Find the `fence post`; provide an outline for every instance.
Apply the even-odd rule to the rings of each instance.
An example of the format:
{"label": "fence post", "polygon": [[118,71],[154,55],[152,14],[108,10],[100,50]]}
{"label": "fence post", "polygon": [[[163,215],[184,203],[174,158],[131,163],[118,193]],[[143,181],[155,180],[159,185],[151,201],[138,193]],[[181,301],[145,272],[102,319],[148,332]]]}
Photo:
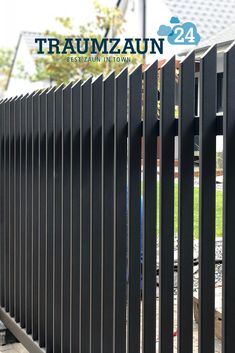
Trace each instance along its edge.
{"label": "fence post", "polygon": [[234,350],[234,334],[233,325],[235,314],[235,273],[234,264],[235,242],[234,233],[235,235],[234,209],[235,211],[235,169],[234,164],[235,142],[235,118],[234,120],[235,112],[234,94],[235,90],[235,47],[234,42],[224,54],[224,91],[223,104],[224,114],[223,123],[224,145],[224,154],[223,158],[224,162],[224,176],[223,219],[223,310],[222,308],[223,316],[222,320],[223,326],[223,330],[222,335],[223,339],[222,344],[222,353],[232,353]]}
{"label": "fence post", "polygon": [[159,277],[160,285],[159,300],[160,309],[159,316],[159,349],[161,353],[173,353],[173,284],[174,244],[174,114],[175,74],[175,59],[173,56],[161,69],[161,86],[160,90],[161,98],[160,133],[160,235],[159,264],[160,268]]}
{"label": "fence post", "polygon": [[199,144],[200,162],[200,175],[199,230],[200,257],[199,276],[199,353],[214,353],[214,314],[215,292],[214,288],[215,284],[215,182],[216,160],[216,45],[208,50],[201,60],[201,65],[200,80],[201,84],[200,115],[200,140]]}
{"label": "fence post", "polygon": [[141,188],[141,110],[142,88],[142,65],[140,65],[129,75],[129,104],[128,127],[128,282],[128,303],[127,334],[128,344],[127,349],[128,353],[136,353],[140,352],[140,269],[140,221],[140,210]]}
{"label": "fence post", "polygon": [[194,236],[193,231],[194,209],[193,199],[194,195],[194,116],[195,104],[194,100],[195,84],[195,53],[191,52],[184,60],[181,64],[180,69],[180,101],[179,124],[179,170],[178,205],[178,270],[178,327],[177,331],[178,335],[178,353],[192,353],[193,345],[193,263],[193,246]]}

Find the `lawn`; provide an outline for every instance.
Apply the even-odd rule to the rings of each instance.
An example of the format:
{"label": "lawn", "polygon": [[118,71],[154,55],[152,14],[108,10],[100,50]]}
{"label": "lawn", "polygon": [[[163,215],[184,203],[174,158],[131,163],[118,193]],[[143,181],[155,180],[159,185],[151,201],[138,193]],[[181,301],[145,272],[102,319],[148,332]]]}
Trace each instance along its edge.
{"label": "lawn", "polygon": [[[216,192],[216,236],[222,236],[222,191],[217,189]],[[194,189],[194,237],[196,240],[199,236],[199,187],[195,186]],[[174,216],[174,233],[177,234],[178,232],[178,185],[179,184],[175,183],[175,195]],[[159,207],[157,207],[157,220],[158,218],[157,227],[157,234],[159,234]],[[159,183],[157,183],[157,188],[158,188],[157,192],[158,206],[159,204]]]}

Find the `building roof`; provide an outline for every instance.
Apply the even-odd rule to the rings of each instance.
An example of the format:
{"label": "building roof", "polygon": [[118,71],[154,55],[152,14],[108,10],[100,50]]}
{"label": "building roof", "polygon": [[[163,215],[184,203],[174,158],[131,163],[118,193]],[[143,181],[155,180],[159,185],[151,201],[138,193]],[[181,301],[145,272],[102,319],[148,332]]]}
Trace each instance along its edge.
{"label": "building roof", "polygon": [[208,39],[202,42],[200,45],[201,48],[207,47],[211,46],[215,44],[218,44],[219,47],[226,46],[235,40],[235,24],[232,24],[232,25],[223,30],[217,34],[214,35]]}
{"label": "building roof", "polygon": [[[235,24],[232,24],[232,25],[218,33],[204,41],[202,41],[195,51],[196,55],[196,58],[200,58],[206,51],[208,48],[216,44],[217,44],[217,52],[219,53],[223,53],[235,40]],[[188,50],[186,50],[179,54],[180,57],[185,56],[188,52]]]}
{"label": "building roof", "polygon": [[235,21],[235,0],[164,0],[165,3],[170,10],[173,15],[178,16],[181,22],[190,21],[195,23],[201,36],[202,43],[213,36],[215,36],[219,33],[232,25]]}

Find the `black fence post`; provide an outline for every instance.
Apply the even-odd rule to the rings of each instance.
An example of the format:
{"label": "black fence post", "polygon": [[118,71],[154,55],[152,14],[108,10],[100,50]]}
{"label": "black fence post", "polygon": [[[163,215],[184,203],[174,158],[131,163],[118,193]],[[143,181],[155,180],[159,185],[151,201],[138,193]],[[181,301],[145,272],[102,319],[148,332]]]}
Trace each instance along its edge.
{"label": "black fence post", "polygon": [[235,186],[234,182],[235,178],[234,155],[235,151],[235,141],[234,137],[235,129],[235,106],[234,102],[235,82],[235,49],[234,42],[224,55],[224,95],[223,99],[224,115],[223,121],[224,131],[224,154],[223,158],[224,162],[224,179],[223,220],[223,304],[222,311],[223,315],[222,320],[223,327],[222,334],[223,343],[222,352],[225,353],[232,353],[234,349],[234,341],[233,322],[235,315],[235,303],[234,299],[235,295],[235,277],[234,262],[235,240],[234,236],[235,228],[234,214],[235,204]]}
{"label": "black fence post", "polygon": [[128,343],[128,353],[140,353],[140,279],[140,226],[140,222],[135,220],[140,220],[140,208],[141,186],[141,110],[142,88],[142,65],[139,65],[131,74],[129,77],[129,104],[128,127],[128,212],[128,315],[127,321],[128,329],[127,337]]}
{"label": "black fence post", "polygon": [[214,353],[214,321],[215,299],[215,183],[216,161],[216,86],[216,45],[208,50],[201,60],[201,65],[200,80],[201,84],[200,117],[199,151],[200,155],[200,191],[199,214],[199,231],[200,255],[199,302],[199,353]]}
{"label": "black fence post", "polygon": [[101,204],[101,198],[102,192],[101,188],[102,184],[102,122],[103,96],[103,77],[99,76],[92,84],[92,103],[91,126],[91,317],[91,333],[90,331],[91,342],[90,351],[96,353],[101,353],[101,273],[102,269],[101,266],[102,237],[101,228],[101,219],[102,215]]}
{"label": "black fence post", "polygon": [[194,75],[195,67],[195,57],[194,52],[191,52],[180,65],[180,101],[179,124],[179,179],[178,198],[179,202],[178,211],[178,242],[179,246],[178,255],[178,264],[179,268],[178,277],[178,348],[178,353],[192,353],[193,345],[193,263],[193,249],[194,233],[193,235],[194,206],[193,202],[194,198],[194,111],[195,101],[194,103],[195,81]]}
{"label": "black fence post", "polygon": [[175,77],[175,59],[173,56],[161,69],[161,86],[160,90],[161,98],[160,133],[160,234],[159,263],[160,261],[159,284],[160,288],[159,299],[160,310],[159,315],[159,350],[163,353],[173,353],[173,284],[174,244],[174,114],[175,104],[174,99]]}

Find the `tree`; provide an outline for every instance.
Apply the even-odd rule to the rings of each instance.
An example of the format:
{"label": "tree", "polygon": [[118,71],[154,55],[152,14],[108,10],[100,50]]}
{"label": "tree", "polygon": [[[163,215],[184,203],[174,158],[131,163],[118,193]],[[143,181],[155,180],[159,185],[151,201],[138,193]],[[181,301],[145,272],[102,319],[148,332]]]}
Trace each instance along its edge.
{"label": "tree", "polygon": [[[71,58],[78,56],[74,54],[65,54],[61,55],[53,54],[48,54],[36,59],[36,73],[32,78],[32,80],[49,80],[57,84],[66,83],[72,80],[82,79],[84,80],[92,75],[96,76],[102,73],[105,75],[114,69],[117,74],[127,65],[126,62],[106,61],[103,58],[108,56],[100,53],[94,55],[101,60],[100,61],[92,62],[68,62],[68,57]],[[67,37],[72,38],[97,38],[99,42],[109,30],[112,30],[112,35],[119,36],[123,31],[124,20],[122,11],[118,8],[108,7],[103,7],[97,2],[94,3],[95,11],[95,20],[83,26],[76,28],[72,22],[71,18],[57,18],[57,21],[63,26],[63,34],[65,31],[70,34],[64,35],[56,32],[46,31],[45,36],[59,39],[62,48]],[[138,54],[131,55],[131,60],[129,67],[136,66],[136,64],[142,62],[142,56]],[[87,57],[91,56],[89,47],[89,51],[86,55]],[[119,57],[123,57],[125,56],[120,54]]]}
{"label": "tree", "polygon": [[13,53],[14,52],[10,49],[6,48],[0,48],[0,91],[4,90],[6,86],[7,80],[8,79],[12,63]]}

